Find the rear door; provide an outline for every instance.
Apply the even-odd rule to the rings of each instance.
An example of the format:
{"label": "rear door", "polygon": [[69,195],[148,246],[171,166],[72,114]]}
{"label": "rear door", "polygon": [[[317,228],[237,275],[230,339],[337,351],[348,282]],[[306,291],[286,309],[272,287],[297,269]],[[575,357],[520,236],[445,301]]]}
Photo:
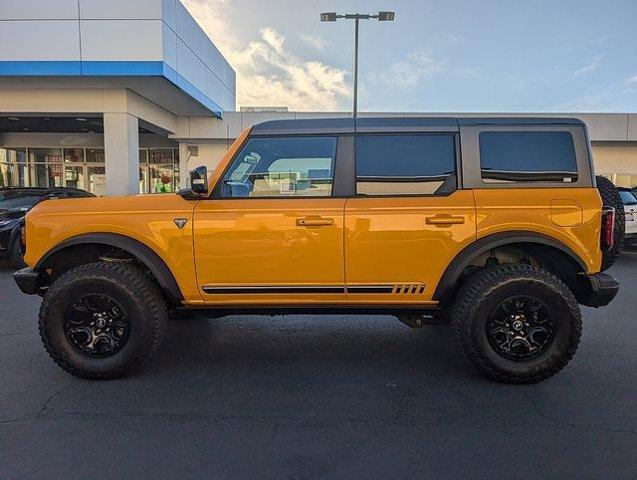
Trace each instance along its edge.
{"label": "rear door", "polygon": [[345,209],[345,258],[348,301],[364,304],[395,303],[431,303],[436,286],[446,267],[461,250],[476,238],[475,206],[472,191],[458,189],[459,168],[457,131],[357,134],[355,142],[355,197],[348,200]]}
{"label": "rear door", "polygon": [[270,304],[278,306],[288,304],[336,303],[344,300],[343,241],[343,214],[345,199],[333,196],[334,177],[338,138],[334,135],[252,137],[239,152],[221,179],[213,198],[199,202],[196,207],[194,232],[197,279],[205,303],[222,304]]}

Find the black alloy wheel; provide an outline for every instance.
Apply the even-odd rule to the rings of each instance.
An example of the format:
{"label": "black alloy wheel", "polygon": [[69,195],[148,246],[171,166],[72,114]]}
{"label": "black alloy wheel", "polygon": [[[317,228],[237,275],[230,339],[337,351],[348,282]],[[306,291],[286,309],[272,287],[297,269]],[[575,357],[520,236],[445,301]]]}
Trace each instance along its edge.
{"label": "black alloy wheel", "polygon": [[511,297],[501,302],[492,312],[486,324],[487,334],[489,342],[497,353],[510,360],[525,360],[534,358],[542,354],[551,344],[555,336],[555,324],[545,303],[536,297],[520,295]]}
{"label": "black alloy wheel", "polygon": [[108,295],[100,294],[88,294],[80,296],[77,301],[70,305],[66,313],[64,323],[64,332],[69,342],[78,352],[91,357],[105,357],[113,355],[122,349],[129,338],[131,326],[127,314],[120,304]]}

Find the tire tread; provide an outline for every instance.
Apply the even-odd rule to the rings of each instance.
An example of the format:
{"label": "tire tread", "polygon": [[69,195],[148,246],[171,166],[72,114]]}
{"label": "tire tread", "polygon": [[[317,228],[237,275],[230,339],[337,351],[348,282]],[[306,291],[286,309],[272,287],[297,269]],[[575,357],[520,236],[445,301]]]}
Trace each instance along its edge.
{"label": "tire tread", "polygon": [[[156,282],[139,269],[132,265],[108,262],[97,262],[80,266],[66,272],[54,281],[44,296],[39,312],[39,333],[46,350],[55,363],[72,375],[85,379],[96,380],[112,379],[122,377],[130,371],[138,367],[154,353],[161,343],[167,326],[168,318],[167,304],[163,294]],[[144,312],[146,317],[153,320],[149,324],[150,337],[144,345],[139,354],[126,364],[116,369],[101,373],[90,372],[74,366],[67,362],[51,344],[46,329],[48,314],[57,296],[62,293],[65,288],[72,283],[87,278],[115,282],[141,305],[140,310]]]}
{"label": "tire tread", "polygon": [[[576,352],[581,336],[581,314],[578,303],[570,289],[557,277],[545,270],[522,264],[510,264],[487,268],[472,275],[461,288],[451,309],[452,331],[455,341],[466,359],[470,361],[482,374],[499,382],[519,384],[526,383],[535,383],[549,378],[556,374],[566,366]],[[558,362],[549,368],[534,375],[522,376],[509,374],[496,368],[480,353],[473,330],[473,321],[479,304],[496,288],[510,281],[519,279],[537,281],[546,284],[560,295],[565,302],[571,314],[573,325],[573,333],[567,350]]]}

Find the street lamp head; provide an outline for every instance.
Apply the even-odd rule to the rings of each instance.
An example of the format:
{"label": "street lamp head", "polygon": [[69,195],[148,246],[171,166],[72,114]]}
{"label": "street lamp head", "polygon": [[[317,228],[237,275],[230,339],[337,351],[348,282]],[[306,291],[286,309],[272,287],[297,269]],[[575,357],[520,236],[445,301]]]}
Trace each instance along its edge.
{"label": "street lamp head", "polygon": [[337,18],[337,16],[336,12],[323,12],[325,13],[321,13],[320,18],[322,22],[335,22]]}
{"label": "street lamp head", "polygon": [[387,11],[380,11],[378,14],[378,20],[381,21],[394,21],[395,16],[395,12]]}

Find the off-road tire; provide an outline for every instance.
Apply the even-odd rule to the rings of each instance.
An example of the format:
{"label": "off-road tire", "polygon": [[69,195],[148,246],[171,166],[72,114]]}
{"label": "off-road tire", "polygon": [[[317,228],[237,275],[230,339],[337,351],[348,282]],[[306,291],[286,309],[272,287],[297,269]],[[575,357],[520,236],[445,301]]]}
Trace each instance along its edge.
{"label": "off-road tire", "polygon": [[[458,292],[451,310],[452,330],[456,343],[466,358],[486,377],[500,382],[517,384],[538,382],[549,378],[565,367],[577,350],[581,334],[581,315],[577,301],[571,291],[561,280],[545,270],[521,264],[511,264],[487,268],[472,275]],[[490,316],[501,302],[513,296],[529,294],[542,300],[551,310],[556,325],[554,339],[541,354],[535,358],[512,360],[500,355],[488,340],[486,324]]]}
{"label": "off-road tire", "polygon": [[614,244],[612,248],[602,252],[602,262],[601,271],[604,271],[611,267],[621,252],[624,243],[625,233],[625,215],[624,206],[619,193],[616,187],[610,180],[605,177],[597,175],[596,178],[596,184],[604,206],[609,206],[615,208]]}
{"label": "off-road tire", "polygon": [[[39,330],[42,341],[48,353],[61,368],[78,377],[86,379],[113,379],[123,376],[140,366],[159,347],[166,328],[168,315],[167,303],[159,287],[152,277],[132,265],[118,263],[98,262],[80,266],[65,273],[55,280],[44,295],[39,314]],[[83,354],[73,347],[66,335],[63,327],[65,312],[78,296],[93,292],[109,295],[117,300],[125,311],[130,321],[130,335],[122,348],[111,356],[98,358]]]}

